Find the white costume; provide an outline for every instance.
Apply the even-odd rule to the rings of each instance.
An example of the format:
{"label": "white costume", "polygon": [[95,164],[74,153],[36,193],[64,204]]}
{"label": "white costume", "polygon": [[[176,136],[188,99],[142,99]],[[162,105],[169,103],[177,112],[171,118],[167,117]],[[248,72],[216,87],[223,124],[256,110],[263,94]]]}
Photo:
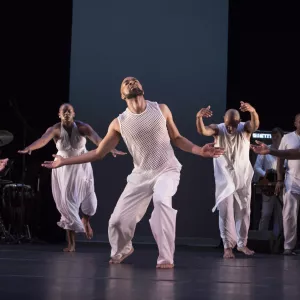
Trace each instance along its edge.
{"label": "white costume", "polygon": [[213,210],[214,212],[217,207],[219,211],[219,222],[220,234],[225,248],[234,248],[236,244],[240,247],[247,246],[248,233],[250,222],[251,183],[253,175],[253,169],[250,162],[249,155],[250,142],[245,135],[244,128],[244,123],[240,123],[237,128],[236,132],[229,134],[224,123],[218,125],[219,134],[216,138],[216,147],[225,147],[225,153],[221,156],[213,159],[214,163],[214,171],[216,190],[216,204]]}
{"label": "white costume", "polygon": [[[52,170],[52,189],[53,197],[56,203],[57,208],[61,215],[61,220],[57,224],[64,229],[69,230],[73,230],[76,232],[85,232],[79,213],[80,205],[82,211],[85,215],[92,216],[95,214],[97,206],[97,200],[94,189],[94,180],[92,167],[90,163],[81,164],[68,165]],[[62,125],[60,139],[55,143],[58,150],[57,155],[64,157],[68,157],[77,156],[87,152],[85,145],[86,145],[86,138],[80,134],[75,121],[74,123],[70,137]]]}
{"label": "white costume", "polygon": [[173,259],[175,248],[175,233],[176,217],[177,211],[172,208],[172,197],[176,192],[180,177],[181,165],[176,158],[171,144],[166,124],[166,120],[156,102],[145,101],[147,105],[145,111],[140,114],[134,114],[127,108],[118,118],[122,137],[127,146],[129,151],[133,158],[134,168],[132,172],[127,179],[127,184],[119,200],[109,221],[109,227],[108,231],[110,244],[112,248],[110,256],[117,259],[126,254],[132,249],[132,239],[134,235],[136,225],[143,217],[152,198],[153,198],[154,208],[149,222],[159,250],[158,264],[166,263],[173,264]]}
{"label": "white costume", "polygon": [[[259,230],[268,230],[271,217],[274,211],[274,225],[273,231],[276,236],[278,236],[282,229],[282,208],[280,204],[277,196],[275,195],[267,196],[269,195],[262,194],[262,206],[261,217],[259,225]],[[273,156],[268,154],[269,155],[258,155],[255,163],[254,168],[255,173],[261,177],[265,176],[267,170],[272,170],[276,171],[277,165],[277,158]],[[269,147],[270,149],[270,144]]]}
{"label": "white costume", "polygon": [[[283,194],[283,222],[285,242],[284,245],[284,249],[288,250],[292,250],[295,248],[297,240],[297,221],[300,202],[300,160],[287,160],[287,165],[285,179],[284,184],[285,186]],[[300,136],[295,132],[287,134],[282,138],[279,150],[293,149],[300,148]]]}

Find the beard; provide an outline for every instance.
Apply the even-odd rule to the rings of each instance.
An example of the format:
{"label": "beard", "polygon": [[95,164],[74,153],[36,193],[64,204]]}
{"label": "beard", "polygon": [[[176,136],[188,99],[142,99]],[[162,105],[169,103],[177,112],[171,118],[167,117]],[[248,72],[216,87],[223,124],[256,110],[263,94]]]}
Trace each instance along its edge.
{"label": "beard", "polygon": [[137,98],[135,97],[140,96],[144,94],[144,91],[137,87],[133,89],[127,94],[125,94],[125,98],[128,99]]}

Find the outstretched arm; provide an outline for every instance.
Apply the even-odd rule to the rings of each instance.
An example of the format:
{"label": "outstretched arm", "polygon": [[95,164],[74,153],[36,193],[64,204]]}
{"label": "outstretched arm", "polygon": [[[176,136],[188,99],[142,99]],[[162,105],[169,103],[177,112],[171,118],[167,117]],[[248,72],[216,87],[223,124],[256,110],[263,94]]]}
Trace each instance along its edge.
{"label": "outstretched arm", "polygon": [[254,107],[249,104],[242,101],[240,102],[241,106],[240,109],[243,113],[244,112],[248,111],[249,112],[251,116],[251,120],[246,122],[244,126],[245,131],[251,134],[257,130],[258,130],[260,122],[259,121],[259,117]]}
{"label": "outstretched arm", "polygon": [[215,148],[214,149],[213,144],[208,144],[203,147],[200,147],[194,144],[180,134],[174,122],[171,111],[169,109],[166,104],[160,104],[160,108],[163,114],[166,119],[168,132],[171,140],[174,145],[180,149],[186,152],[187,152],[205,157],[217,157],[223,154],[223,149],[219,148]]}
{"label": "outstretched arm", "polygon": [[257,141],[255,142],[259,145],[251,145],[251,148],[255,153],[264,155],[269,154],[277,157],[280,158],[281,162],[279,165],[283,167],[283,160],[285,159],[292,160],[296,160],[300,159],[300,149],[295,149],[279,150],[271,149],[265,144],[259,141]]}
{"label": "outstretched arm", "polygon": [[211,117],[213,113],[212,112],[210,109],[210,106],[206,107],[208,108],[203,108],[197,113],[196,118],[196,122],[197,132],[202,135],[207,136],[214,136],[218,135],[218,127],[216,124],[212,124],[207,126],[206,127],[203,121],[203,117],[207,117],[205,118]]}
{"label": "outstretched arm", "polygon": [[300,149],[288,149],[286,150],[270,150],[270,154],[277,157],[282,158],[280,159],[296,160],[300,159]]}
{"label": "outstretched arm", "polygon": [[18,151],[18,153],[24,154],[28,153],[29,155],[34,150],[40,149],[41,148],[48,144],[49,142],[50,141],[55,137],[56,131],[55,125],[47,129],[47,131],[37,140],[23,150]]}
{"label": "outstretched arm", "polygon": [[99,144],[97,149],[93,150],[81,155],[67,158],[63,158],[59,156],[55,156],[57,160],[53,161],[46,161],[42,166],[49,168],[56,168],[60,167],[64,165],[81,164],[94,161],[103,159],[104,157],[116,147],[119,142],[120,138],[120,131],[119,124],[116,118],[109,126],[107,134]]}
{"label": "outstretched arm", "polygon": [[[97,147],[101,142],[103,140],[91,126],[87,124],[85,124],[80,128],[82,128],[81,130],[83,131],[84,135],[88,137],[90,141],[94,143]],[[111,152],[114,157],[115,157],[118,155],[126,155],[127,153],[120,151],[116,149],[112,149]]]}

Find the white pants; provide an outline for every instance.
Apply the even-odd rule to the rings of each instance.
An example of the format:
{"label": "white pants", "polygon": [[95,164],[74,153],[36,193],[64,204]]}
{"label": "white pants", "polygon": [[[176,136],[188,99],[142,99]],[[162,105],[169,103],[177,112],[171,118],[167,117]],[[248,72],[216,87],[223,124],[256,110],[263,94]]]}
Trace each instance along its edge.
{"label": "white pants", "polygon": [[274,218],[273,228],[273,232],[277,237],[280,233],[282,229],[282,208],[279,202],[280,200],[277,196],[273,195],[272,196],[268,196],[263,194],[262,197],[262,206],[261,217],[259,225],[259,230],[268,230],[271,217],[274,213],[273,220]]}
{"label": "white pants", "polygon": [[219,214],[219,225],[220,233],[223,243],[225,249],[229,248],[233,248],[237,245],[239,248],[243,247],[247,245],[248,233],[250,222],[250,200],[246,208],[241,209],[238,203],[232,194],[230,196],[221,201],[218,206]]}
{"label": "white pants", "polygon": [[284,236],[285,240],[284,245],[284,249],[289,250],[287,249],[292,250],[295,248],[297,241],[297,220],[299,208],[300,200],[300,194],[298,194],[291,192],[285,192],[284,190],[283,199],[283,220]]}
{"label": "white pants", "polygon": [[145,177],[141,174],[133,172],[127,179],[127,184],[122,194],[119,199],[112,215],[109,221],[108,235],[111,246],[111,257],[119,256],[128,253],[132,247],[132,240],[135,231],[136,225],[143,217],[150,203],[152,196],[153,198],[154,209],[149,221],[153,235],[156,241],[159,251],[158,264],[166,263],[173,264],[174,253],[175,249],[175,232],[177,211],[172,208],[172,196],[176,193],[180,177],[180,168],[176,167],[171,167],[150,179]]}

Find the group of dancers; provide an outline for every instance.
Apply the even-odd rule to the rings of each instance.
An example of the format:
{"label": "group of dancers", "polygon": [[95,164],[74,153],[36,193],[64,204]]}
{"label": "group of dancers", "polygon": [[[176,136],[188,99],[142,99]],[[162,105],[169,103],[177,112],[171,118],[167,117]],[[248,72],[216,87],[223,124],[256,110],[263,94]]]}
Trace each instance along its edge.
{"label": "group of dancers", "polygon": [[[102,140],[89,124],[74,120],[75,114],[73,106],[69,104],[63,104],[59,109],[60,122],[47,129],[43,136],[18,153],[26,154],[43,147],[53,139],[58,151],[53,161],[45,161],[41,166],[52,169],[52,191],[57,208],[61,215],[58,225],[67,231],[68,246],[63,251],[75,252],[75,233],[84,231],[89,239],[93,236],[90,219],[95,213],[97,206],[91,162],[102,159],[111,152],[114,156],[127,154],[115,148],[122,137],[133,159],[134,169],[127,179],[127,184],[117,203],[109,221],[108,230],[109,241],[111,246],[110,263],[119,264],[134,252],[132,241],[137,223],[142,219],[152,198],[154,207],[149,223],[158,248],[157,268],[174,268],[176,219],[177,212],[172,206],[172,198],[176,192],[180,179],[181,165],[175,156],[171,143],[186,152],[213,159],[216,188],[216,204],[213,210],[218,209],[220,234],[224,245],[224,258],[234,258],[233,250],[237,245],[237,250],[251,256],[254,252],[247,247],[247,242],[250,219],[251,184],[253,172],[249,156],[249,147],[256,153],[264,155],[268,154],[293,160],[300,159],[300,114],[296,116],[295,124],[297,129],[295,133],[299,139],[299,145],[292,150],[279,150],[273,149],[262,143],[250,145],[251,134],[259,128],[259,117],[254,107],[247,103],[241,102],[240,108],[241,112],[249,112],[251,117],[248,122],[241,122],[239,110],[229,109],[224,116],[224,123],[205,126],[202,118],[212,117],[211,107],[203,108],[197,113],[196,120],[197,131],[202,135],[214,137],[214,142],[199,147],[181,135],[175,124],[170,110],[167,105],[145,100],[143,87],[135,77],[127,77],[121,82],[121,98],[127,102],[127,109],[109,124],[107,135]],[[287,202],[292,197],[297,200],[297,204],[288,204],[293,208],[299,209],[299,193],[295,196],[290,190],[290,198],[286,196]],[[88,152],[86,148],[86,136],[98,147]],[[5,167],[8,159],[0,161],[0,169]],[[288,175],[300,179],[299,172]],[[83,215],[82,220],[79,215],[80,207]],[[289,182],[294,182],[292,178]]]}

